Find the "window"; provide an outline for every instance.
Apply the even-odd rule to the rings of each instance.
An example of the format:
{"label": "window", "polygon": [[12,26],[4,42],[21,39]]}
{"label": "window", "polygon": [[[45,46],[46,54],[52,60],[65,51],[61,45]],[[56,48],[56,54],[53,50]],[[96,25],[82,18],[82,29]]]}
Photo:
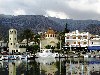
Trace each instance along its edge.
{"label": "window", "polygon": [[81,36],[78,36],[78,39],[81,39]]}
{"label": "window", "polygon": [[92,43],[93,45],[93,42]]}
{"label": "window", "polygon": [[69,36],[66,38],[69,39]]}
{"label": "window", "polygon": [[76,39],[76,36],[73,36],[73,39]]}
{"label": "window", "polygon": [[69,42],[67,42],[67,45],[69,45]]}
{"label": "window", "polygon": [[16,41],[16,38],[15,39]]}
{"label": "window", "polygon": [[49,36],[52,37],[52,34]]}
{"label": "window", "polygon": [[77,43],[80,45],[80,42]]}
{"label": "window", "polygon": [[14,44],[15,46],[15,43]]}
{"label": "window", "polygon": [[10,31],[10,34],[12,34],[12,31]]}
{"label": "window", "polygon": [[10,39],[11,41],[11,38]]}
{"label": "window", "polygon": [[54,38],[54,33],[53,36]]}
{"label": "window", "polygon": [[15,51],[18,52],[18,50]]}
{"label": "window", "polygon": [[83,36],[85,40],[86,38],[87,40],[87,36]]}
{"label": "window", "polygon": [[76,42],[73,43],[76,44]]}
{"label": "window", "polygon": [[87,42],[84,42],[84,44],[87,44]]}
{"label": "window", "polygon": [[47,37],[47,35],[44,36]]}
{"label": "window", "polygon": [[12,43],[11,44],[12,46]]}
{"label": "window", "polygon": [[85,39],[87,39],[87,36],[85,36]]}

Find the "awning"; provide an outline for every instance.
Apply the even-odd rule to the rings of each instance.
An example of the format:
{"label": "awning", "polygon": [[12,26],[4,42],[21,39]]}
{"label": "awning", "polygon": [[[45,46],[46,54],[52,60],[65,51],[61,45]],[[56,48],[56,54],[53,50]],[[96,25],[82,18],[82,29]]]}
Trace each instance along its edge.
{"label": "awning", "polygon": [[100,50],[100,46],[90,46],[89,45],[88,50]]}

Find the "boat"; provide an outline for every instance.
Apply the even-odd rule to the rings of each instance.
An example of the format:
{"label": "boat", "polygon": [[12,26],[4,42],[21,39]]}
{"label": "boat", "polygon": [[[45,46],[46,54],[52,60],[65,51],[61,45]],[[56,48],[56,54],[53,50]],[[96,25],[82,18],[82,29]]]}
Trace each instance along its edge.
{"label": "boat", "polygon": [[8,60],[8,55],[3,55],[3,59],[2,57],[3,60]]}
{"label": "boat", "polygon": [[84,58],[87,58],[90,57],[86,54],[84,54]]}
{"label": "boat", "polygon": [[37,57],[49,58],[47,57],[51,58],[54,57],[52,58],[59,57],[59,54],[57,53],[52,53],[52,49],[41,49],[39,53],[38,51],[36,54],[36,58]]}
{"label": "boat", "polygon": [[16,55],[10,55],[8,56],[9,60],[16,60]]}

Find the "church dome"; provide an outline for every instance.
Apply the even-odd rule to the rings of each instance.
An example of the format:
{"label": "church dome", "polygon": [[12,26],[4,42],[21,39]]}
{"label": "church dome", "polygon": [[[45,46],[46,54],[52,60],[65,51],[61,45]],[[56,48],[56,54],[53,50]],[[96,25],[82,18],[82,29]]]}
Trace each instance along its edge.
{"label": "church dome", "polygon": [[52,28],[51,30],[51,26],[47,31],[46,34],[55,34],[55,32]]}

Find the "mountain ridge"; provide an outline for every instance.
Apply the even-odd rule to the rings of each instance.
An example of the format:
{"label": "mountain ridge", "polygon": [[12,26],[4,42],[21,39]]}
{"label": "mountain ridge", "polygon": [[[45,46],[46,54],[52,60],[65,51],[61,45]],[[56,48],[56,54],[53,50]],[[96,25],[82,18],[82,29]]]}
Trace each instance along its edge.
{"label": "mountain ridge", "polygon": [[[29,28],[30,29],[35,33],[38,33],[36,32],[40,31],[44,32],[50,27],[55,30],[58,31],[63,31],[67,22],[68,25],[68,29],[71,31],[77,30],[82,31],[87,31],[91,33],[92,34],[100,35],[100,34],[99,30],[100,31],[98,27],[100,27],[100,21],[96,20],[80,20],[66,19],[62,19],[51,17],[46,17],[42,15],[20,15],[16,16],[10,15],[0,15],[0,33],[2,37],[5,37],[5,35],[8,35],[8,31],[10,28],[14,28],[18,30],[18,34],[20,34],[20,32],[21,32],[25,29]],[[92,32],[92,29],[95,30],[97,30]]]}

